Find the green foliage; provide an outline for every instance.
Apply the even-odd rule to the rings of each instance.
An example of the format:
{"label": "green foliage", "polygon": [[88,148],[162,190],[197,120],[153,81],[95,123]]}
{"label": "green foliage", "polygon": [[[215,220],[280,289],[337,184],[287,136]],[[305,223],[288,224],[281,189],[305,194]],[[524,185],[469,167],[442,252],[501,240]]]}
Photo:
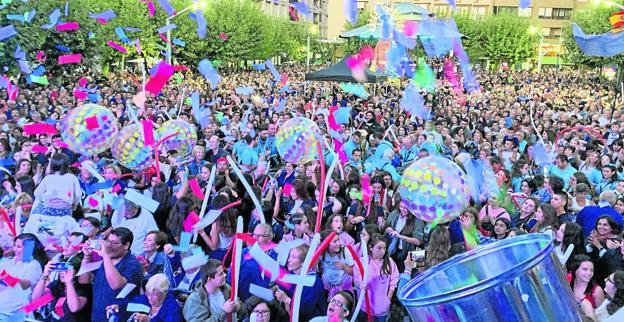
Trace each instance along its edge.
{"label": "green foliage", "polygon": [[[34,66],[37,51],[43,50],[49,59],[45,62],[46,70],[55,74],[83,68],[107,70],[114,64],[139,57],[134,45],[122,43],[115,33],[115,27],[131,27],[140,28],[141,32],[125,32],[132,41],[139,38],[143,54],[150,62],[165,59],[161,52],[165,52],[167,46],[155,30],[167,24],[167,15],[154,0],[156,11],[155,17],[149,17],[147,6],[139,1],[120,0],[82,0],[78,3],[70,0],[70,14],[66,18],[63,13],[66,0],[47,0],[45,1],[14,1],[5,8],[0,18],[1,27],[12,23],[19,32],[17,36],[0,43],[0,66],[8,66],[14,74],[20,70],[13,56],[18,43],[28,55],[29,62]],[[252,0],[210,0],[202,12],[207,21],[206,38],[200,39],[197,34],[197,22],[188,15],[194,11],[189,10],[171,19],[171,23],[176,24],[177,28],[172,30],[172,39],[179,38],[187,43],[185,47],[177,47],[173,54],[175,62],[193,67],[202,59],[218,60],[225,63],[235,63],[241,60],[262,60],[278,55],[288,58],[294,57],[301,60],[301,48],[306,45],[307,27],[265,15]],[[80,30],[62,32],[43,29],[39,26],[49,23],[48,16],[56,7],[61,9],[60,22],[79,21]],[[83,53],[83,62],[79,65],[56,66],[56,61],[61,52],[53,47],[58,44],[71,48],[73,53]],[[89,17],[89,13],[99,13],[112,8],[118,16],[105,25]],[[22,14],[36,8],[37,12],[32,22],[27,24],[6,19],[6,14]],[[169,0],[173,7],[180,11],[192,4],[192,0]],[[115,41],[128,49],[128,54],[124,55],[107,45],[107,41]],[[221,32],[226,33],[229,38],[225,41],[218,37]],[[89,32],[93,32],[94,36],[89,38]]]}
{"label": "green foliage", "polygon": [[[573,21],[579,25],[586,34],[600,34],[608,32],[612,29],[609,20],[609,15],[620,10],[615,7],[600,6],[586,11],[580,12],[574,15]],[[563,29],[562,38],[564,50],[563,57],[570,62],[576,64],[584,64],[592,66],[600,66],[612,63],[623,63],[624,59],[620,55],[611,58],[591,57],[584,55],[581,51],[573,36],[571,23]],[[624,1],[613,1],[621,3]]]}
{"label": "green foliage", "polygon": [[[348,22],[346,22],[343,28],[344,31],[348,31],[367,25],[372,22],[373,16],[372,12],[369,10],[365,10],[359,12],[357,16],[356,23],[353,25]],[[368,40],[355,38],[352,38],[348,40],[346,48],[346,53],[349,54],[357,53],[364,45],[368,44],[374,47],[377,41],[376,39],[372,40]]]}
{"label": "green foliage", "polygon": [[476,19],[472,19],[463,15],[458,15],[454,17],[460,32],[469,38],[463,39],[463,43],[468,55],[472,58],[487,57],[493,61],[499,63],[505,61],[511,63],[516,63],[525,61],[535,55],[535,49],[539,40],[537,36],[533,36],[528,33],[530,22],[529,18],[520,17],[513,15],[490,15]]}

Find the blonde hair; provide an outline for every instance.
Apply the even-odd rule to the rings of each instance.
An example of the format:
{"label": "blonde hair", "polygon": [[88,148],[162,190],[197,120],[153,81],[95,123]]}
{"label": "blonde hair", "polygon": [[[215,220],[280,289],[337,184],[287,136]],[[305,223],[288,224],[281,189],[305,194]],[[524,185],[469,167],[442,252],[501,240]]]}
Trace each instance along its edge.
{"label": "blonde hair", "polygon": [[168,279],[164,274],[160,273],[152,276],[147,282],[145,287],[145,291],[166,293],[169,288],[170,284],[170,283]]}

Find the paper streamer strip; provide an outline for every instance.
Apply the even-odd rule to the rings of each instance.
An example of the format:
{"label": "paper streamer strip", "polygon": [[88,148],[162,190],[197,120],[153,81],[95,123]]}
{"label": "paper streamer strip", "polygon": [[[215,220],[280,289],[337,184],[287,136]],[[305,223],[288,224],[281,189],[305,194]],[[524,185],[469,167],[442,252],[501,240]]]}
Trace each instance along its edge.
{"label": "paper streamer strip", "polygon": [[[300,276],[299,281],[303,281],[307,277],[314,255],[314,249],[316,249],[320,242],[320,234],[316,233],[313,238],[311,242],[309,250],[306,256],[300,272]],[[299,322],[299,313],[300,309],[302,292],[304,287],[302,283],[296,284],[294,295],[291,302],[291,311],[292,313],[290,317],[291,322]]]}
{"label": "paper streamer strip", "polygon": [[144,136],[144,141],[145,145],[151,146],[155,143],[154,136],[154,132],[153,125],[152,121],[148,119],[144,119],[143,121],[142,119],[142,124]]}
{"label": "paper streamer strip", "polygon": [[[232,265],[231,280],[231,287],[232,287],[230,300],[235,301],[238,297],[239,290],[240,270],[242,250],[242,245],[243,241],[241,239],[235,238],[235,248],[234,246],[232,257],[234,261],[234,265]],[[243,234],[243,220],[242,216],[238,216],[237,221],[237,226],[236,230],[237,234]],[[238,313],[234,312],[228,315],[228,321],[237,321],[237,314]]]}
{"label": "paper streamer strip", "polygon": [[59,31],[70,31],[79,29],[80,26],[78,22],[66,22],[68,23],[60,24],[56,25],[56,30]]}
{"label": "paper streamer strip", "polygon": [[63,55],[58,57],[58,64],[60,65],[67,64],[80,63],[82,58],[82,55],[80,54],[72,54],[68,55]]}
{"label": "paper streamer strip", "polygon": [[[237,176],[244,186],[246,190],[250,196],[256,208],[260,213],[260,217],[261,223],[265,223],[265,219],[261,204],[260,203],[248,182],[246,180],[241,171],[233,160],[229,154],[227,160]],[[322,207],[321,210],[322,213]]]}
{"label": "paper streamer strip", "polygon": [[113,41],[108,41],[107,44],[109,46],[124,54],[126,54],[128,53],[127,49]]}
{"label": "paper streamer strip", "polygon": [[2,217],[4,222],[5,222],[13,236],[17,237],[16,230],[9,218],[8,214],[5,208],[0,208],[0,213]]}
{"label": "paper streamer strip", "polygon": [[[204,217],[208,202],[208,198],[212,195],[211,190],[212,192],[212,186],[216,176],[216,165],[212,167],[209,179],[207,184],[199,214],[200,220]],[[196,242],[198,237],[198,233],[196,231],[193,236],[193,240],[194,244]]]}
{"label": "paper streamer strip", "polygon": [[[362,256],[363,262],[367,264],[363,266],[363,264],[352,245],[350,244],[346,246],[348,250],[351,254],[355,261],[361,274],[363,282],[366,283],[368,278],[369,270],[368,262],[369,263],[368,251],[368,247],[366,241],[362,239]],[[372,310],[369,299],[367,288],[363,288],[361,292],[358,297],[358,301],[355,308],[353,312],[353,316],[350,322],[356,322],[359,313],[362,305],[363,301],[366,300],[367,306],[367,314],[368,322],[372,322]]]}

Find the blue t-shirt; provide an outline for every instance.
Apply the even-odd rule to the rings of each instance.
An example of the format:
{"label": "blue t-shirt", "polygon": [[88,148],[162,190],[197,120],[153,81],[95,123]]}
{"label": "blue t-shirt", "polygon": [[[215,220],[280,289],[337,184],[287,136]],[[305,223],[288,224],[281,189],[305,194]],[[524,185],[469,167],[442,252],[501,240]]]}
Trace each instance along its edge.
{"label": "blue t-shirt", "polygon": [[[92,308],[91,321],[107,321],[106,317],[105,308],[110,305],[116,303],[115,299],[118,294],[123,288],[114,291],[109,285],[106,276],[104,265],[102,265],[95,273],[95,278],[92,285],[93,293],[93,302],[94,304]],[[140,286],[143,277],[141,265],[134,255],[128,252],[115,266],[120,275],[124,277],[127,281],[127,283],[131,283],[135,285]],[[139,287],[135,287],[127,296],[129,298],[139,295]]]}

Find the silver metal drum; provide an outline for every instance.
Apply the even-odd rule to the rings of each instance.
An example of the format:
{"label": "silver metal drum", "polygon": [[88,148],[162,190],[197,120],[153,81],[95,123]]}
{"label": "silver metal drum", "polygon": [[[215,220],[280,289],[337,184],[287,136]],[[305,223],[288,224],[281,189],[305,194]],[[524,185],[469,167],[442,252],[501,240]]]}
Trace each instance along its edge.
{"label": "silver metal drum", "polygon": [[407,309],[413,321],[442,321],[446,322],[461,321],[479,322],[502,321],[506,322],[523,321],[540,321],[571,322],[582,321],[571,290],[565,278],[564,270],[553,251],[554,242],[548,234],[529,234],[506,239],[483,246],[452,258],[430,269],[407,283],[398,293],[399,299]]}

